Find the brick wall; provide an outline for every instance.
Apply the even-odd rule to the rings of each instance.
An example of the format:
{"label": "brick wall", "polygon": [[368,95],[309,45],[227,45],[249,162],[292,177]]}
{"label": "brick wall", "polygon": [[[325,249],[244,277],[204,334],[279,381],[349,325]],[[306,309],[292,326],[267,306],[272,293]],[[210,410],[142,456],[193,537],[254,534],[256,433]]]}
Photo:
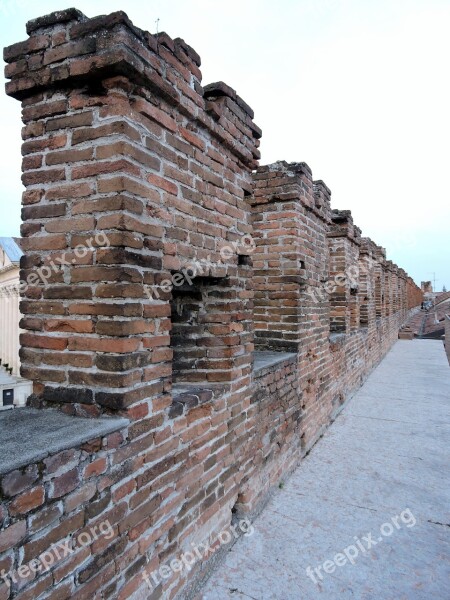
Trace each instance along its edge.
{"label": "brick wall", "polygon": [[275,365],[255,370],[253,380],[251,404],[247,413],[246,436],[252,451],[248,456],[248,462],[244,465],[245,475],[241,483],[242,489],[238,497],[236,508],[240,513],[253,512],[266,497],[274,486],[281,482],[296,465],[302,453],[302,411],[299,405],[299,387],[296,355],[286,357]]}
{"label": "brick wall", "polygon": [[[254,302],[255,348],[259,350],[278,349],[297,351],[298,360],[298,377],[302,414],[301,428],[302,448],[308,450],[341,408],[344,401],[360,384],[397,338],[400,325],[405,321],[410,310],[420,302],[421,293],[407,274],[385,259],[385,251],[368,238],[362,238],[360,229],[354,225],[350,211],[330,209],[331,192],[322,181],[313,181],[311,169],[304,163],[279,162],[258,169],[254,177],[254,193],[251,201],[253,226],[256,248],[253,256],[255,297]],[[386,294],[385,280],[389,286]]]}
{"label": "brick wall", "polygon": [[[54,407],[78,419],[120,414],[130,420],[127,428],[2,475],[0,569],[16,571],[63,539],[77,548],[45,571],[0,586],[0,598],[115,598],[176,596],[204,572],[201,560],[189,570],[171,571],[150,592],[144,578],[199,543],[216,543],[218,533],[240,516],[256,513],[273,487],[286,477],[397,338],[399,327],[421,299],[421,292],[407,275],[385,259],[385,252],[361,234],[348,211],[330,210],[330,191],[323,181],[314,181],[306,163],[277,163],[257,169],[260,129],[253,123],[253,111],[230,87],[221,82],[202,87],[199,55],[182,40],[141,31],[122,13],[90,19],[73,9],[39,18],[27,24],[28,40],[5,49],[7,93],[23,102],[23,227],[25,256],[22,262],[22,374],[35,382],[30,404],[43,410]],[[107,520],[114,532],[80,548],[76,545],[81,533]]]}

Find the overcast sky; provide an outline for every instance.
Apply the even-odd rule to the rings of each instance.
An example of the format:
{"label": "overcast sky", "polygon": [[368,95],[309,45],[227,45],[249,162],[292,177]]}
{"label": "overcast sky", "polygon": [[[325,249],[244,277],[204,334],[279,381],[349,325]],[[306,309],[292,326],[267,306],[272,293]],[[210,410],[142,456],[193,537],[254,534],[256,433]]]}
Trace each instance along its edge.
{"label": "overcast sky", "polygon": [[[173,37],[183,37],[202,57],[203,84],[223,80],[230,85],[255,109],[255,121],[262,129],[262,165],[279,160],[308,162],[316,179],[323,179],[332,191],[332,208],[351,209],[356,224],[377,243],[387,248],[387,255],[418,281],[436,278],[436,289],[450,288],[450,204],[449,200],[450,88],[450,0],[211,0],[77,0],[74,5],[90,17],[123,9],[138,27],[154,32],[159,17],[159,28]],[[1,148],[0,174],[1,184],[0,235],[19,235],[21,186],[20,177],[20,103],[1,94],[0,98]],[[26,39],[25,21],[74,4],[55,0],[0,0],[0,35],[3,46]]]}

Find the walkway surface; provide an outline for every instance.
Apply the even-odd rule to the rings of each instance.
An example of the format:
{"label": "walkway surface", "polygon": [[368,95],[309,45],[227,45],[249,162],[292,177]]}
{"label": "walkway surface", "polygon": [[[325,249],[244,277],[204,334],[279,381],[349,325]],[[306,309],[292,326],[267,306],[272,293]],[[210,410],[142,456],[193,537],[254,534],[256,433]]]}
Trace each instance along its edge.
{"label": "walkway surface", "polygon": [[238,540],[200,594],[202,600],[321,600],[351,599],[356,600],[450,600],[450,594],[450,410],[450,369],[440,340],[398,341],[393,348],[296,471],[276,493],[262,513],[253,523],[254,533]]}

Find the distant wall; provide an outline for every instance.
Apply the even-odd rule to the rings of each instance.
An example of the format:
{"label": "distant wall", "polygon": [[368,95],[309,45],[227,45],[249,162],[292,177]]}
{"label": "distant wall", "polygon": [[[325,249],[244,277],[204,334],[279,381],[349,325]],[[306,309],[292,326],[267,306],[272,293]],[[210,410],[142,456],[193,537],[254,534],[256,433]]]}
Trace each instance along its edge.
{"label": "distant wall", "polygon": [[371,370],[382,358],[397,338],[399,329],[422,299],[422,293],[405,271],[386,259],[386,251],[368,238],[361,237],[361,230],[354,225],[350,211],[330,209],[331,192],[323,181],[313,181],[312,172],[306,163],[288,163],[281,161],[271,165],[259,167],[254,177],[254,191],[250,200],[256,249],[253,255],[255,349],[260,350],[274,349],[297,352],[298,358],[298,378],[302,412],[301,436],[304,449],[310,448],[337,413],[346,399],[362,382]]}

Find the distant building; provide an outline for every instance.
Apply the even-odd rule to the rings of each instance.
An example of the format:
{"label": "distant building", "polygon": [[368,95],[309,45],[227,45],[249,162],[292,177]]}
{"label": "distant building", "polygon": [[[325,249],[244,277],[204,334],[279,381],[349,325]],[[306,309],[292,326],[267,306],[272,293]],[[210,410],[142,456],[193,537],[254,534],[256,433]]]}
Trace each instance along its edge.
{"label": "distant building", "polygon": [[424,281],[422,282],[421,283],[421,288],[424,293],[433,293],[433,287],[431,281]]}
{"label": "distant building", "polygon": [[20,331],[19,324],[21,316],[19,309],[19,268],[20,259],[23,253],[17,239],[9,237],[0,237],[0,373],[0,410],[8,407],[24,405],[27,397],[31,392],[31,383],[26,380],[20,378],[19,339]]}

